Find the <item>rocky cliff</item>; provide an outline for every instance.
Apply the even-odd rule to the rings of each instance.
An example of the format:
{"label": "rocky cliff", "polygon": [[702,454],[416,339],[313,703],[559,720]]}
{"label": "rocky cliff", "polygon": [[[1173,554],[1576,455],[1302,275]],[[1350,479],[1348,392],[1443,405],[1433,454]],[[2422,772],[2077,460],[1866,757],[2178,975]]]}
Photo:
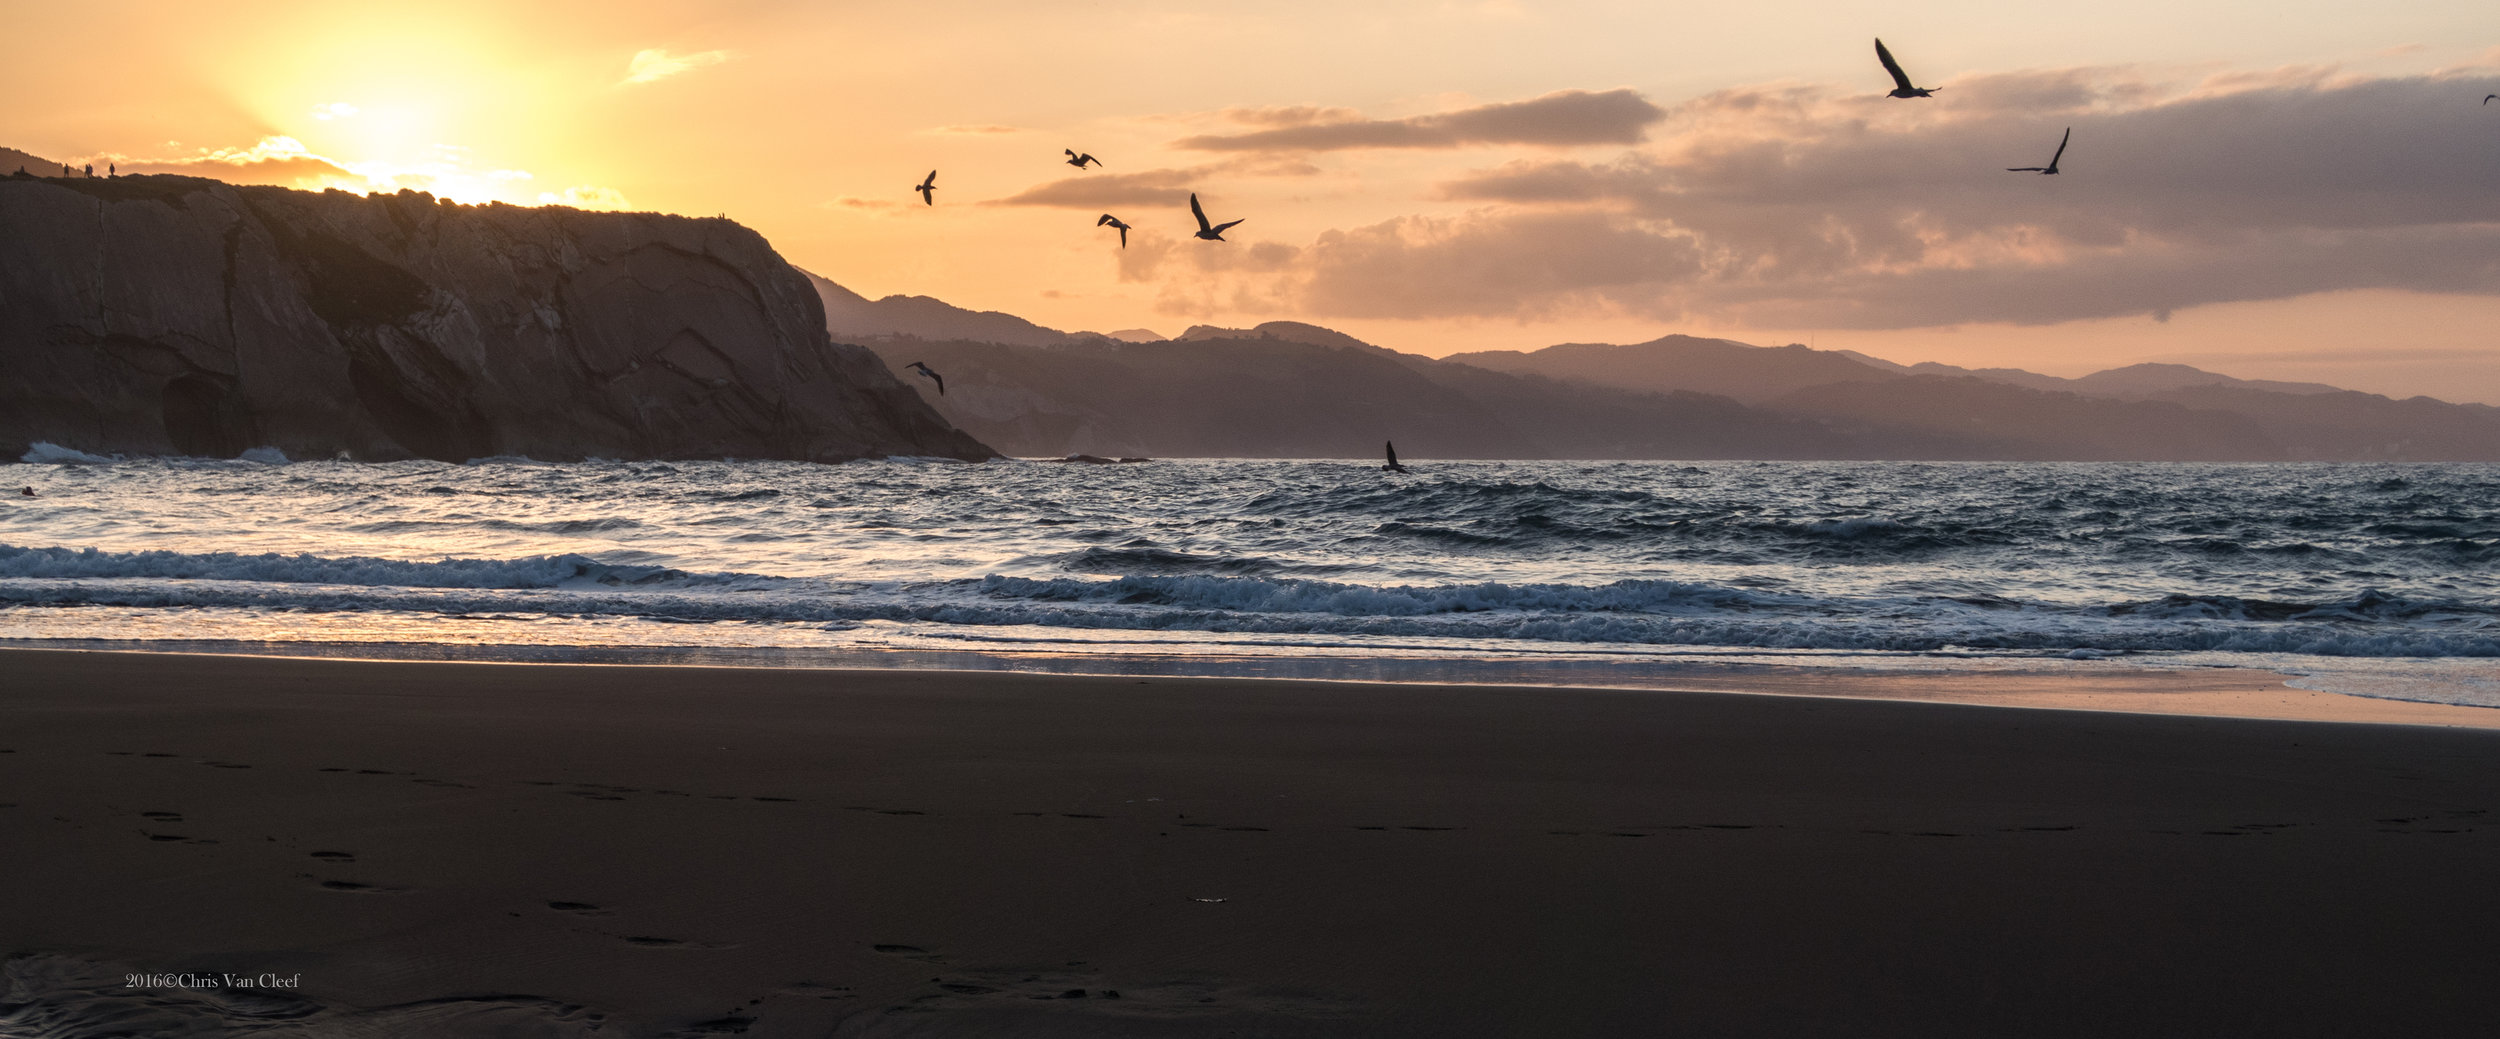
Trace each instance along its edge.
{"label": "rocky cliff", "polygon": [[0,177],[0,456],[12,459],[39,440],[91,452],[227,457],[264,444],[298,457],[469,459],[488,456],[838,460],[900,454],[982,459],[995,453],[939,416],[867,350],[830,341],[816,291],[757,234],[725,219],[456,204],[417,192],[365,197],[153,176],[110,179]]}

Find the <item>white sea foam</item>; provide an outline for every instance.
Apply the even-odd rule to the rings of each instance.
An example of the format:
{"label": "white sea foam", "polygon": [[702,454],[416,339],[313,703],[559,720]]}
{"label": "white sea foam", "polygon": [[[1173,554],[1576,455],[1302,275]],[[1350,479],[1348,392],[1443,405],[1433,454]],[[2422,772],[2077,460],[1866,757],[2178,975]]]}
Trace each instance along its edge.
{"label": "white sea foam", "polygon": [[388,627],[396,638],[576,640],[591,646],[664,629],[671,644],[734,645],[768,631],[782,645],[992,640],[1041,646],[1290,646],[1452,654],[1872,654],[1907,660],[2012,656],[2083,668],[2101,660],[2339,661],[2339,690],[2427,661],[2500,657],[2500,467],[1964,465],[1451,463],[1394,483],[1354,463],[1179,460],[1148,467],[964,466],[932,458],[848,464],[482,460],[473,465],[98,459],[44,446],[45,458],[70,461],[25,508],[0,512],[0,637],[182,637]]}
{"label": "white sea foam", "polygon": [[18,460],[26,464],[87,465],[109,464],[122,460],[117,456],[101,456],[58,445],[47,441],[36,441]]}

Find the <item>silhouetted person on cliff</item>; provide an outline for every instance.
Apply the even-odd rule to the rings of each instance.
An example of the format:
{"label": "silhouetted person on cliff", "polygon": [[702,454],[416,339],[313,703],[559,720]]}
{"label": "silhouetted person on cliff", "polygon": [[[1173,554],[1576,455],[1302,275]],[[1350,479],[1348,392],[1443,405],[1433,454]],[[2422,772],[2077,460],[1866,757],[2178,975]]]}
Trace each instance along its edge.
{"label": "silhouetted person on cliff", "polygon": [[117,177],[117,164],[108,163],[108,178]]}
{"label": "silhouetted person on cliff", "polygon": [[1219,225],[1211,225],[1201,206],[1194,192],[1190,195],[1190,205],[1200,228],[1193,236],[1200,239],[1214,241],[1225,241],[1221,236],[1223,231],[1244,221],[1238,219]]}
{"label": "silhouetted person on cliff", "polygon": [[1909,78],[1880,39],[1876,38],[1875,49],[1880,62],[1896,83],[1896,87],[1887,95],[1896,98],[1923,98],[1932,96],[1932,89],[1914,87]]}
{"label": "silhouetted person on cliff", "polygon": [[88,178],[92,179],[92,164],[87,164],[84,168],[84,175]]}
{"label": "silhouetted person on cliff", "polygon": [[2061,142],[2050,163],[2045,167],[2007,168],[2008,172],[2033,172],[2045,175],[2055,175],[2059,173],[2058,163],[2071,136],[2071,126],[2061,138]]}
{"label": "silhouetted person on cliff", "polygon": [[1097,227],[1108,225],[1118,229],[1122,247],[1125,248],[1126,240],[1126,233],[1131,227],[1110,214],[1103,214],[1098,218]]}
{"label": "silhouetted person on cliff", "polygon": [[924,180],[913,189],[924,197],[924,204],[933,205],[934,180],[938,171],[932,170]]}
{"label": "silhouetted person on cliff", "polygon": [[916,371],[920,376],[928,378],[935,382],[941,395],[945,395],[944,382],[942,376],[926,366],[923,362],[915,361],[905,367]]}

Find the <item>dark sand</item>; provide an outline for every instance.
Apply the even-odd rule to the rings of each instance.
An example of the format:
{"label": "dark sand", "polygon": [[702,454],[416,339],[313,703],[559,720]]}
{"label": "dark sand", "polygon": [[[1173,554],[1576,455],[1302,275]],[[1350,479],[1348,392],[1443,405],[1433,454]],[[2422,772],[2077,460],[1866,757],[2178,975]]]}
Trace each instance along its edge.
{"label": "dark sand", "polygon": [[[2500,1021],[2500,733],[2487,728],[2238,719],[1779,696],[965,674],[406,663],[6,651],[0,669],[0,1035],[154,1034],[217,1023],[301,1035],[1486,1035],[2481,1035]],[[125,971],[300,976],[301,989],[262,993],[126,987]]]}

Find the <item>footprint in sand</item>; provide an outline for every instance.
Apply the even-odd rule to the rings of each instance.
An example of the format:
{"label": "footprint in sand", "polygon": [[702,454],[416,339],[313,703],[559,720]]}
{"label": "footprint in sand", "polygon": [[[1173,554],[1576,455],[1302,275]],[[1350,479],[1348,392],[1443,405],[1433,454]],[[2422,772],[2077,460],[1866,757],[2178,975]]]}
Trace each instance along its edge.
{"label": "footprint in sand", "polygon": [[914,945],[893,943],[871,945],[872,950],[885,955],[931,963],[942,963],[946,959],[942,954]]}
{"label": "footprint in sand", "polygon": [[145,818],[161,822],[183,822],[183,817],[180,813],[158,810],[156,811],[144,811],[137,814]]}
{"label": "footprint in sand", "polygon": [[397,894],[406,893],[411,889],[340,880],[322,880],[317,885],[321,890],[355,894]]}
{"label": "footprint in sand", "polygon": [[602,916],[611,915],[609,911],[598,905],[590,903],[570,901],[550,901],[545,904],[551,910],[585,916]]}
{"label": "footprint in sand", "polygon": [[353,854],[341,851],[324,850],[311,852],[310,857],[328,862],[346,863],[355,861]]}

